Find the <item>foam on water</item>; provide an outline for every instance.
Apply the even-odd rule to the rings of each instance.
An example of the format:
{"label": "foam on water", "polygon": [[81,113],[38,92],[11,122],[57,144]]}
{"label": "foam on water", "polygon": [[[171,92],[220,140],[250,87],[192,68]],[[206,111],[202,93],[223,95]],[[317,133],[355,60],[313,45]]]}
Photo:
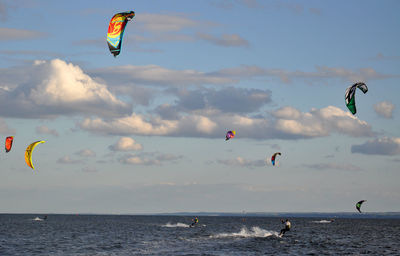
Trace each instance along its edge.
{"label": "foam on water", "polygon": [[237,237],[246,237],[244,238],[253,237],[262,237],[277,236],[278,238],[278,232],[265,230],[259,227],[252,227],[251,230],[249,230],[245,227],[243,227],[239,232],[225,233],[221,233],[216,235],[212,235],[209,237],[214,238],[218,238]]}
{"label": "foam on water", "polygon": [[35,218],[31,220],[36,221],[42,221],[44,220],[38,217]]}
{"label": "foam on water", "polygon": [[333,221],[329,220],[321,220],[317,221],[311,221],[314,223],[330,223]]}
{"label": "foam on water", "polygon": [[162,226],[164,227],[175,228],[179,227],[180,228],[186,228],[190,227],[190,225],[182,223],[178,223],[180,222],[173,224],[169,222],[166,224]]}

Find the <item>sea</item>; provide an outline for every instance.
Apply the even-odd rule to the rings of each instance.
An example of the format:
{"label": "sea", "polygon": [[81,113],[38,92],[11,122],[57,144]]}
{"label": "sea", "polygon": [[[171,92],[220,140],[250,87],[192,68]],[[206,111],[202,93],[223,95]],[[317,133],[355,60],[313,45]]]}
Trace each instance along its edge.
{"label": "sea", "polygon": [[282,237],[277,236],[283,225],[280,217],[213,216],[199,216],[199,223],[192,227],[190,225],[194,216],[122,215],[67,215],[51,214],[44,220],[44,215],[32,214],[0,214],[0,256],[14,255],[80,255],[224,255],[384,255],[400,255],[400,219],[380,218],[337,218],[333,219],[311,218],[289,218],[293,228]]}

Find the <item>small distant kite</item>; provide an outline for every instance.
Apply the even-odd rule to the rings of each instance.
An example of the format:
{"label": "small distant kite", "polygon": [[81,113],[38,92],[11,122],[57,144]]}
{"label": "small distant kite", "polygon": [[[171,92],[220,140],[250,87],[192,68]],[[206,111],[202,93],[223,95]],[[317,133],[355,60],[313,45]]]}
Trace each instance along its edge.
{"label": "small distant kite", "polygon": [[34,169],[34,167],[32,161],[32,152],[37,145],[41,143],[45,143],[45,141],[37,141],[32,143],[26,148],[25,155],[25,160],[28,166]]}
{"label": "small distant kite", "polygon": [[10,152],[11,148],[12,148],[13,140],[14,137],[12,136],[8,136],[7,138],[6,136],[5,145],[5,149],[6,153]]}
{"label": "small distant kite", "polygon": [[356,208],[361,214],[361,209],[360,209],[362,204],[365,202],[366,202],[366,200],[362,200],[356,203]]}
{"label": "small distant kite", "polygon": [[281,153],[279,152],[277,152],[273,154],[271,158],[272,165],[275,166],[275,160],[277,155],[281,155]]}
{"label": "small distant kite", "polygon": [[345,102],[347,107],[351,112],[353,115],[356,114],[355,97],[356,88],[358,88],[365,94],[368,90],[368,88],[365,83],[361,82],[358,82],[354,84],[346,89],[345,96]]}
{"label": "small distant kite", "polygon": [[236,133],[234,129],[233,131],[228,131],[226,134],[226,140],[225,138],[226,141],[230,139],[234,138]]}
{"label": "small distant kite", "polygon": [[124,12],[115,14],[112,18],[109,24],[107,36],[107,41],[109,48],[110,52],[116,57],[120,52],[124,33],[127,22],[131,20],[135,15],[135,11],[132,11],[128,12]]}

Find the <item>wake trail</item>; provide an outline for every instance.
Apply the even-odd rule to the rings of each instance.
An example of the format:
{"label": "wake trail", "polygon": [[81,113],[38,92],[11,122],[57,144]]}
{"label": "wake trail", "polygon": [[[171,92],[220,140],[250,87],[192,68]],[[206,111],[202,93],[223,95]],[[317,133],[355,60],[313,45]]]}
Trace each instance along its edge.
{"label": "wake trail", "polygon": [[162,225],[162,227],[175,228],[186,228],[190,227],[190,225],[182,223],[178,223],[180,222],[173,224],[169,222],[164,225]]}
{"label": "wake trail", "polygon": [[279,233],[274,231],[270,231],[263,229],[259,227],[252,227],[250,231],[247,227],[243,227],[239,232],[225,233],[221,233],[214,235],[209,236],[212,238],[222,238],[237,237],[241,237],[248,238],[255,237],[255,238],[259,237],[263,238],[273,236],[279,237]]}

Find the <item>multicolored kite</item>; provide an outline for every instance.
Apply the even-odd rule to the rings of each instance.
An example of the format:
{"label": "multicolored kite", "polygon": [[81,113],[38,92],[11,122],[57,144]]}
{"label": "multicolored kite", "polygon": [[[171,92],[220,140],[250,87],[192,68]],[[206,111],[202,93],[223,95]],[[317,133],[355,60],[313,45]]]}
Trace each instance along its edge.
{"label": "multicolored kite", "polygon": [[346,89],[345,95],[345,99],[346,105],[353,115],[356,114],[355,98],[355,94],[356,88],[358,88],[365,94],[368,90],[368,88],[365,83],[361,82],[358,82],[354,84]]}
{"label": "multicolored kite", "polygon": [[115,57],[119,54],[121,50],[121,46],[124,33],[127,22],[131,20],[135,15],[134,11],[129,11],[131,12],[124,12],[116,14],[113,16],[109,24],[107,36],[107,41],[109,48],[110,51],[114,56]]}
{"label": "multicolored kite", "polygon": [[275,166],[275,160],[277,155],[281,155],[281,153],[279,152],[277,152],[273,154],[271,158],[272,165]]}
{"label": "multicolored kite", "polygon": [[10,136],[6,137],[5,143],[5,147],[6,153],[10,152],[10,151],[12,147],[13,140],[13,136]]}
{"label": "multicolored kite", "polygon": [[232,131],[228,131],[226,134],[226,141],[230,139],[235,137],[236,132],[234,130]]}

